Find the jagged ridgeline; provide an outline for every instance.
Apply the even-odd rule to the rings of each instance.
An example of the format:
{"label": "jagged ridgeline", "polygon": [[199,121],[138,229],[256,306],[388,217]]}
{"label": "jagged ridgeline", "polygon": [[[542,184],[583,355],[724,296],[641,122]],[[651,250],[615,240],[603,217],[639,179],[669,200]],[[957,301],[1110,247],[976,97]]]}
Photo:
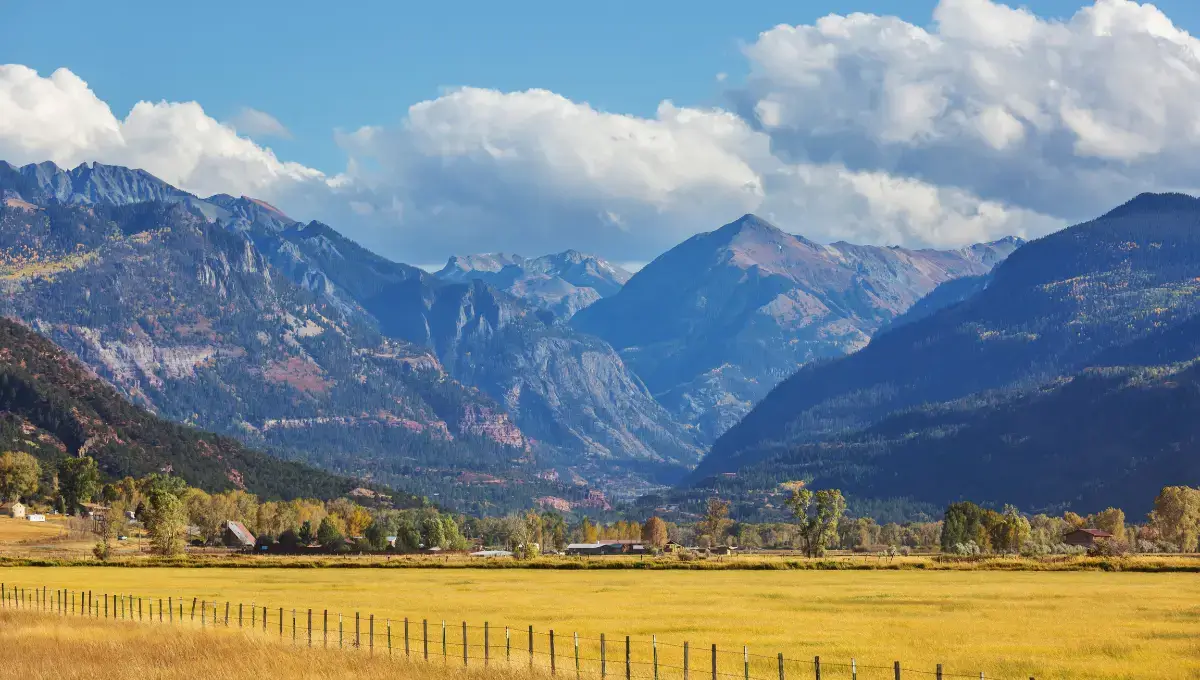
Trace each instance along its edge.
{"label": "jagged ridgeline", "polygon": [[[139,476],[166,470],[182,477],[190,484],[210,491],[241,489],[269,498],[337,498],[358,485],[354,482],[298,463],[283,461],[250,449],[235,440],[165,421],[133,405],[71,356],[45,338],[10,319],[0,318],[0,450],[29,452],[52,470],[63,457],[85,455],[93,458],[108,477]],[[421,501],[413,496],[394,496],[398,505],[417,505]]]}
{"label": "jagged ridgeline", "polygon": [[876,336],[867,347],[845,358],[809,365],[779,386],[741,422],[721,438],[690,481],[698,487],[717,486],[746,497],[771,491],[781,481],[804,478],[821,487],[834,486],[865,499],[905,498],[938,506],[963,498],[1030,509],[1072,508],[1089,513],[1114,504],[1134,513],[1144,512],[1161,486],[1200,483],[1200,200],[1176,194],[1145,194],[1095,220],[1044,237],[1020,248],[984,281],[965,282]]}
{"label": "jagged ridgeline", "polygon": [[219,195],[200,200],[139,171],[93,163],[66,172],[49,163],[15,168],[0,161],[0,311],[26,322],[80,358],[136,403],[166,418],[238,437],[248,444],[345,474],[364,476],[470,510],[489,512],[527,506],[537,497],[586,501],[596,487],[633,493],[656,481],[678,479],[702,454],[690,433],[671,418],[607,344],[546,317],[545,312],[481,281],[451,282],[375,255],[321,223],[299,223],[259,200]]}

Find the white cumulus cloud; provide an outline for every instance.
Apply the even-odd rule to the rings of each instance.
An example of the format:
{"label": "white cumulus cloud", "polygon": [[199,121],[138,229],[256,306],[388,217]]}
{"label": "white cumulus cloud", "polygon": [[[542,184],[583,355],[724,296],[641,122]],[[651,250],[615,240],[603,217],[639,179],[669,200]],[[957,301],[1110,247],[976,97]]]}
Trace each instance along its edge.
{"label": "white cumulus cloud", "polygon": [[940,187],[955,187],[976,196],[1067,219],[1089,218],[1140,190],[1193,189],[1200,185],[1192,160],[1200,144],[1200,121],[1194,103],[1200,95],[1200,43],[1152,5],[1122,0],[1096,0],[1065,21],[1051,20],[989,0],[940,0],[928,30],[893,17],[859,14],[827,16],[810,25],[779,26],[767,31],[745,49],[752,70],[745,86],[733,93],[738,111],[771,136],[774,151],[794,162],[840,162],[854,169],[919,179]]}
{"label": "white cumulus cloud", "polygon": [[16,164],[50,160],[65,168],[94,161],[140,168],[186,190],[203,196],[221,192],[275,199],[298,184],[322,183],[323,173],[296,163],[280,161],[274,154],[207,115],[198,103],[138,102],[122,120],[79,77],[63,67],[46,77],[22,65],[0,65],[0,159]]}

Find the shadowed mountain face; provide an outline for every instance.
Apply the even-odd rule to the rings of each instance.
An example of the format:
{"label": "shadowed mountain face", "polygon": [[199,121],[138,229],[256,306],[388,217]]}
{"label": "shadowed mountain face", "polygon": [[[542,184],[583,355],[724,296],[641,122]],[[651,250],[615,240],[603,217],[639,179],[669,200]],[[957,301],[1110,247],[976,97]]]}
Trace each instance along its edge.
{"label": "shadowed mountain face", "polygon": [[1099,509],[1100,504],[1124,505],[1127,511],[1147,509],[1162,485],[1200,483],[1200,435],[1195,426],[1200,390],[1196,369],[1200,304],[1200,201],[1187,196],[1146,194],[1093,221],[1050,235],[1022,247],[992,272],[989,283],[945,292],[945,304],[897,324],[854,355],[807,366],[783,383],[716,443],[693,477],[693,484],[709,485],[716,473],[736,473],[727,486],[739,493],[774,488],[781,480],[806,478],[818,486],[836,486],[866,498],[905,497],[936,504],[963,498],[1036,507]]}
{"label": "shadowed mountain face", "polygon": [[[162,420],[131,404],[91,371],[46,338],[9,319],[0,320],[0,442],[4,451],[23,451],[38,457],[46,469],[54,469],[63,458],[82,455],[91,456],[108,477],[141,476],[166,470],[197,487],[212,491],[242,489],[266,498],[335,498],[357,486],[350,480],[247,449],[239,442]],[[418,499],[410,497],[395,499],[402,504],[416,504]]]}
{"label": "shadowed mountain face", "polygon": [[821,245],[784,232],[756,216],[748,215],[713,232],[698,235],[664,254],[633,276],[619,292],[579,312],[571,321],[576,328],[602,337],[616,347],[662,403],[710,440],[722,434],[775,386],[809,361],[842,356],[864,347],[875,332],[941,283],[959,277],[985,274],[1022,243],[1014,238],[952,251],[914,250],[844,244]]}
{"label": "shadowed mountain face", "polygon": [[493,253],[451,257],[444,268],[437,273],[438,277],[448,281],[464,282],[479,279],[524,300],[535,308],[552,312],[558,320],[569,320],[575,313],[602,298],[615,294],[633,276],[629,272],[600,258],[570,250],[560,253],[529,259],[516,255]]}
{"label": "shadowed mountain face", "polygon": [[[442,494],[440,500],[516,505],[539,495],[586,495],[588,485],[626,492],[638,491],[651,479],[676,477],[699,458],[700,450],[603,341],[556,324],[518,299],[481,282],[448,283],[414,268],[375,256],[322,223],[300,224],[262,201],[219,195],[203,200],[176,190],[144,172],[96,164],[65,172],[47,164],[17,168],[0,163],[0,241],[5,291],[3,310],[42,329],[139,402],[173,419],[200,424],[339,470],[370,471],[408,488]],[[562,474],[581,483],[567,489],[541,480]]]}

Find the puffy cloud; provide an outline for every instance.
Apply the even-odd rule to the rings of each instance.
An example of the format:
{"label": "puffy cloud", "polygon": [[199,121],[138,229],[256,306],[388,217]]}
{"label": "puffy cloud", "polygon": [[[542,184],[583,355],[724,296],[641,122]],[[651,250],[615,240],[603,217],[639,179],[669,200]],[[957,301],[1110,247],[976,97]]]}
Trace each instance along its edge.
{"label": "puffy cloud", "polygon": [[918,180],[847,169],[838,163],[785,163],[771,154],[770,138],[728,111],[682,108],[665,101],[652,119],[605,113],[546,91],[504,93],[467,87],[414,106],[398,126],[364,128],[340,138],[352,160],[350,174],[361,186],[370,186],[397,226],[379,236],[388,252],[461,251],[465,249],[541,252],[571,247],[594,250],[618,259],[636,260],[651,257],[694,233],[712,228],[745,212],[759,211],[815,239],[841,238],[921,245],[952,245],[1014,233],[1043,232],[1058,224],[1033,213],[975,199],[964,190],[943,190]]}
{"label": "puffy cloud", "polygon": [[1200,122],[1193,103],[1200,93],[1200,42],[1178,28],[1154,6],[1123,0],[1096,0],[1065,21],[1048,20],[989,0],[940,0],[929,31],[896,18],[862,14],[824,17],[811,25],[779,26],[763,33],[745,51],[752,65],[746,85],[733,94],[738,110],[771,137],[774,151],[794,162],[840,162],[856,170],[909,177],[1068,219],[1089,218],[1136,191],[1200,187],[1191,161],[1200,145]]}
{"label": "puffy cloud", "polygon": [[[501,92],[466,87],[412,106],[399,122],[337,135],[348,157],[346,171],[336,176],[277,159],[274,153],[207,115],[197,103],[140,102],[121,120],[77,77],[63,69],[46,78],[18,65],[0,71],[0,157],[18,163],[51,160],[65,166],[93,160],[139,167],[200,196],[220,192],[262,197],[300,219],[321,218],[384,255],[410,262],[434,262],[452,253],[499,250],[537,254],[571,247],[593,251],[619,261],[647,261],[695,232],[711,229],[746,212],[760,212],[786,228],[815,239],[948,246],[1015,233],[1041,233],[1057,224],[1034,212],[978,198],[969,191],[878,170],[848,167],[838,160],[783,160],[772,151],[773,137],[728,110],[680,107],[664,101],[652,119],[604,112],[547,91]],[[921,134],[922,94],[913,91],[897,100],[907,122],[896,134]],[[992,136],[998,146],[1021,140],[1003,116],[992,118]]]}
{"label": "puffy cloud", "polygon": [[249,107],[244,107],[229,121],[238,132],[255,137],[276,137],[284,139],[292,139],[291,131],[277,119],[268,113]]}
{"label": "puffy cloud", "polygon": [[208,116],[197,103],[138,102],[123,120],[119,120],[79,77],[66,69],[59,69],[46,78],[22,65],[0,65],[0,158],[16,164],[50,160],[63,167],[73,167],[81,163],[95,161],[141,168],[175,185],[202,196],[220,192],[252,195],[273,200],[296,189],[297,184],[323,184],[324,174],[296,163],[282,162],[271,152]]}

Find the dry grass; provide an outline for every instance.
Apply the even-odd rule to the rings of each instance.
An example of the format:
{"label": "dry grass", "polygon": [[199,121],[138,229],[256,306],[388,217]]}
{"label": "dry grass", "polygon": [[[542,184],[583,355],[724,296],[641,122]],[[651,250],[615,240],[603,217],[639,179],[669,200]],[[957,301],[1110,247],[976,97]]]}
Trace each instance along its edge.
{"label": "dry grass", "polygon": [[[627,634],[633,636],[634,662],[650,662],[650,635],[658,637],[665,679],[678,679],[683,651],[674,645],[690,640],[692,675],[708,671],[708,644],[733,653],[721,658],[721,674],[742,676],[741,645],[749,644],[753,678],[772,680],[777,676],[775,653],[786,654],[788,679],[812,677],[811,658],[823,657],[822,678],[849,678],[848,660],[858,658],[860,679],[892,678],[891,661],[902,660],[906,678],[944,663],[946,672],[993,678],[1200,678],[1200,579],[1192,574],[966,571],[804,571],[466,570],[218,569],[8,568],[0,568],[0,581],[154,597],[195,597],[211,602],[271,606],[271,627],[257,637],[278,640],[276,607],[297,611],[302,641],[307,608],[346,616],[348,636],[355,612],[376,616],[377,648],[383,648],[384,620],[391,619],[399,648],[401,619],[411,618],[414,648],[419,643],[419,620],[430,619],[433,654],[441,653],[441,620],[449,621],[449,657],[460,657],[461,621],[468,621],[472,659],[482,656],[482,622],[491,623],[493,658],[503,653],[503,625],[512,625],[514,650],[520,656],[527,647],[526,626],[536,627],[539,659],[545,659],[548,629],[557,630],[559,663],[572,669],[570,633],[579,632],[584,659],[598,658],[597,636],[607,633],[610,676]],[[635,665],[633,673],[646,678],[649,666]],[[596,662],[584,661],[584,671],[597,671]]]}
{"label": "dry grass", "polygon": [[121,677],[192,680],[196,678],[214,679],[312,678],[349,679],[388,677],[415,680],[471,680],[529,678],[529,673],[473,670],[466,672],[457,667],[402,662],[364,654],[315,651],[293,649],[253,637],[220,631],[201,631],[60,617],[4,610],[0,612],[0,678],[61,680]]}
{"label": "dry grass", "polygon": [[[17,519],[5,516],[0,518],[0,558],[15,559],[68,560],[80,560],[91,559],[93,546],[98,538],[90,532],[91,520],[59,516],[48,516],[46,522],[30,522],[24,519]],[[129,559],[144,553],[146,539],[136,535],[125,541],[114,541],[112,547],[117,558]]]}
{"label": "dry grass", "polygon": [[62,518],[52,518],[46,522],[31,522],[25,519],[20,519],[3,516],[0,520],[0,544],[25,543],[31,541],[41,541],[67,535],[67,528]]}

